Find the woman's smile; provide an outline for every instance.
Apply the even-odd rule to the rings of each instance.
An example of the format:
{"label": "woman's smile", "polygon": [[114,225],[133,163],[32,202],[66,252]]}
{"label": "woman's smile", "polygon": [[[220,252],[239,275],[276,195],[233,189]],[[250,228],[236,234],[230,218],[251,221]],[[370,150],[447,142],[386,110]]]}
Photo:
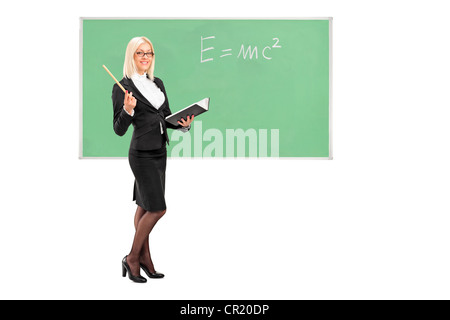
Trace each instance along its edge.
{"label": "woman's smile", "polygon": [[150,60],[148,55],[144,55],[140,57],[136,54],[139,53],[145,53],[152,52],[152,50],[151,46],[147,43],[142,43],[137,49],[135,53],[134,59],[136,67],[137,67],[137,72],[142,75],[146,72],[147,72],[150,66]]}

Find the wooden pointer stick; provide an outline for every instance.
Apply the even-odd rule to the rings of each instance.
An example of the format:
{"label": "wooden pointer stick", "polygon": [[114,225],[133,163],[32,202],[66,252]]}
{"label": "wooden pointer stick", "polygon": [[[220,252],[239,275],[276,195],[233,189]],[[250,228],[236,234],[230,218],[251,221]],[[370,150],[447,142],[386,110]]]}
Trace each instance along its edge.
{"label": "wooden pointer stick", "polygon": [[103,67],[109,74],[114,80],[123,91],[125,94],[126,92],[126,90],[125,89],[114,76],[108,69],[104,64]]}

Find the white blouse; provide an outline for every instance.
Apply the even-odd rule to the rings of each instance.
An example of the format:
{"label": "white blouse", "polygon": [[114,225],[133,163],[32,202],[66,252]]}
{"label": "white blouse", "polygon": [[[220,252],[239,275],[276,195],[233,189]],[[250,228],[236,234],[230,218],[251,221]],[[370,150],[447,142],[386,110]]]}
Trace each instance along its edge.
{"label": "white blouse", "polygon": [[142,95],[158,110],[163,104],[165,100],[164,94],[155,83],[151,79],[147,78],[147,74],[140,75],[136,72],[131,78],[133,82]]}
{"label": "white blouse", "polygon": [[[147,74],[145,73],[142,75],[135,73],[131,78],[134,84],[141,94],[158,110],[165,102],[165,98],[164,94],[158,86],[151,79],[147,78]],[[179,129],[183,131],[187,132],[190,128],[190,126],[185,128],[183,127]],[[130,115],[124,107],[125,111],[131,116],[134,116],[134,108]],[[161,134],[163,134],[163,128],[160,122]]]}

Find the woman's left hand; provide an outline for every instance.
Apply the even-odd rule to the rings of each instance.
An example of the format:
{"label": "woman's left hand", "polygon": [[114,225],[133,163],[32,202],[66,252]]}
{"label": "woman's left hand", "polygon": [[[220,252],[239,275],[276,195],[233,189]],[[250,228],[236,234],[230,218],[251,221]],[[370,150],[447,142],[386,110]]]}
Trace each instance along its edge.
{"label": "woman's left hand", "polygon": [[188,127],[193,121],[194,119],[194,115],[190,116],[192,117],[188,116],[187,115],[187,120],[184,120],[182,117],[181,121],[178,121],[178,123],[184,127]]}

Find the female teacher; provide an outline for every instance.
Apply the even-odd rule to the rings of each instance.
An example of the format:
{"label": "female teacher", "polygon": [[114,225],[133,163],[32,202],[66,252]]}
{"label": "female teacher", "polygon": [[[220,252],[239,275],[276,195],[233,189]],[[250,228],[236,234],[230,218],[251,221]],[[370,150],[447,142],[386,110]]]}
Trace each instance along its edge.
{"label": "female teacher", "polygon": [[124,277],[128,274],[130,280],[141,283],[146,282],[146,278],[140,276],[140,267],[151,278],[161,278],[165,276],[161,273],[156,272],[151,257],[149,247],[149,235],[156,223],[166,213],[165,192],[165,175],[167,155],[166,146],[169,140],[166,128],[177,129],[187,132],[194,117],[179,121],[179,126],[175,126],[165,121],[165,117],[171,114],[167,96],[162,80],[154,76],[155,60],[155,50],[150,40],[145,37],[136,37],[130,40],[126,49],[123,72],[124,76],[120,83],[125,88],[126,94],[116,83],[113,88],[112,97],[114,112],[114,131],[118,135],[123,137],[131,123],[134,128],[128,155],[129,163],[135,178],[133,197],[137,205],[134,221],[136,231],[130,253],[122,259],[122,273]]}

